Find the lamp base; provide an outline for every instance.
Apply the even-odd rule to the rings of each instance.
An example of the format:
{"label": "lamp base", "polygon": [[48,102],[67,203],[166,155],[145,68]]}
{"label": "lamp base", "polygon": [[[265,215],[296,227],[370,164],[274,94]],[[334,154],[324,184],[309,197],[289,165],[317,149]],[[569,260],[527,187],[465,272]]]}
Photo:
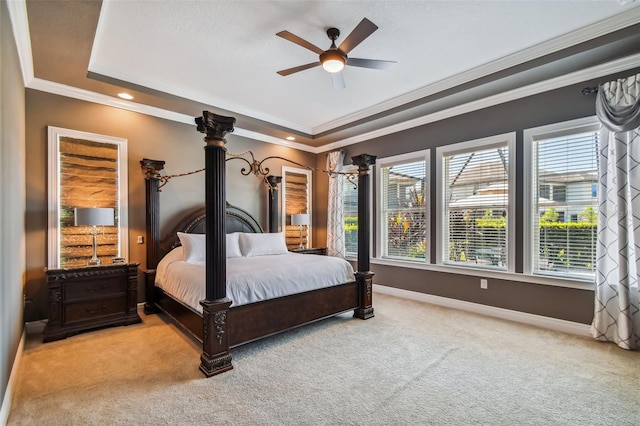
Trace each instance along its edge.
{"label": "lamp base", "polygon": [[101,266],[101,260],[97,258],[95,259],[91,259],[89,260],[87,265],[90,266]]}
{"label": "lamp base", "polygon": [[305,244],[303,244],[303,226],[301,225],[299,225],[300,238],[299,249],[304,249],[305,247],[306,249]]}

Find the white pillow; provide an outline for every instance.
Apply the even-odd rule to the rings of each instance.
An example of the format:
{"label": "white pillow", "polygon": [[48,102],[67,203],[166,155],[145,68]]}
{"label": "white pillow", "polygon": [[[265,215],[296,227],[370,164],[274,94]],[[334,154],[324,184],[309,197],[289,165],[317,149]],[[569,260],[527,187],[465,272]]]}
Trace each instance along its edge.
{"label": "white pillow", "polygon": [[191,234],[178,232],[177,234],[183,249],[183,260],[190,263],[205,262],[206,244],[206,238],[205,234]]}
{"label": "white pillow", "polygon": [[[206,234],[191,234],[178,232],[177,234],[183,248],[183,261],[190,263],[206,262]],[[239,244],[238,233],[226,234],[226,258],[238,257],[242,257]]]}
{"label": "white pillow", "polygon": [[235,232],[237,233],[226,234],[226,257],[229,258],[242,257],[242,253],[240,249],[239,240],[239,234],[241,233]]}
{"label": "white pillow", "polygon": [[240,233],[239,238],[241,251],[244,257],[249,257],[267,255],[275,255],[289,253],[284,239],[284,235],[281,231],[280,233]]}

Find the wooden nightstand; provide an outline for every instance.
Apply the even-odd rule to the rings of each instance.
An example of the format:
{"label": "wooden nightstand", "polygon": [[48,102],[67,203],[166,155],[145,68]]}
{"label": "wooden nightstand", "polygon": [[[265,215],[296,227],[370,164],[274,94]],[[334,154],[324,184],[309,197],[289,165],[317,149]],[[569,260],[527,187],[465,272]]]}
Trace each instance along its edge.
{"label": "wooden nightstand", "polygon": [[301,248],[290,250],[292,252],[304,254],[306,254],[327,255],[327,248],[325,247],[321,247],[317,248],[305,248],[299,249]]}
{"label": "wooden nightstand", "polygon": [[138,263],[130,264],[117,264],[79,268],[50,270],[46,271],[48,288],[49,320],[44,330],[43,341],[47,342],[62,339],[88,329],[117,325],[127,325],[142,322],[137,313],[137,283]]}

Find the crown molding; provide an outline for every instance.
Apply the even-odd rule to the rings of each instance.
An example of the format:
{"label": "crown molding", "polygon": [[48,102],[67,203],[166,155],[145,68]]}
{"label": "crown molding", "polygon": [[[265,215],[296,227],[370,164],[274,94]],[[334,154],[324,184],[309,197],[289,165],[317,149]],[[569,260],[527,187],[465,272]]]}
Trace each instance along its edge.
{"label": "crown molding", "polygon": [[[161,82],[145,78],[140,75],[133,75],[120,72],[108,67],[98,65],[94,57],[94,53],[101,44],[103,31],[104,19],[99,19],[91,50],[88,67],[88,71],[125,82],[129,82],[141,86],[186,99],[206,105],[214,105],[218,108],[242,115],[301,132],[310,135],[313,128],[305,126],[264,113],[247,108],[242,105],[219,98],[211,97],[203,97],[201,92],[196,92],[188,90],[179,90],[174,87]],[[111,7],[111,2],[107,1],[102,2],[100,17],[108,14],[108,8]]]}
{"label": "crown molding", "polygon": [[310,134],[314,135],[330,131],[334,129],[365,118],[397,107],[483,77],[544,56],[622,29],[640,22],[640,4],[632,7],[619,14],[528,48],[488,63],[479,66],[389,100],[313,128]]}
{"label": "crown molding", "polygon": [[308,127],[267,114],[247,108],[239,104],[227,101],[221,98],[207,97],[203,96],[201,92],[197,92],[186,90],[179,90],[172,86],[136,75],[127,74],[116,71],[107,67],[102,67],[89,63],[89,70],[90,72],[125,82],[148,88],[174,96],[180,97],[186,99],[206,105],[216,105],[216,107],[224,110],[231,111],[235,114],[244,115],[251,118],[267,122],[306,134],[311,134],[312,128]]}
{"label": "crown molding", "polygon": [[[317,154],[351,145],[368,140],[399,132],[448,118],[556,89],[640,66],[640,53],[575,72],[480,99],[400,123],[352,137],[317,147],[312,147],[241,128],[235,128],[235,135]],[[37,90],[132,111],[173,121],[194,125],[193,116],[182,114],[105,95],[41,79],[34,78],[26,87]]]}
{"label": "crown molding", "polygon": [[463,114],[556,89],[592,79],[601,77],[634,68],[640,66],[640,53],[626,57],[554,78],[497,94],[481,99],[463,104],[390,126],[324,145],[320,147],[322,152],[336,149],[375,138],[387,135]]}
{"label": "crown molding", "polygon": [[[135,112],[168,120],[196,126],[192,116],[171,111],[134,102],[124,100],[110,96],[78,88],[37,78],[33,78],[26,87],[32,89],[85,101]],[[233,134],[239,136],[309,152],[316,153],[317,149],[312,147],[241,128],[235,128]]]}
{"label": "crown molding", "polygon": [[26,1],[19,0],[17,1],[6,1],[6,3],[13,29],[13,33],[16,44],[17,50],[22,72],[24,85],[27,86],[34,77],[34,72],[29,28],[26,5]]}
{"label": "crown molding", "polygon": [[[640,66],[640,54],[636,54],[569,74],[508,91],[430,114],[411,120],[320,146],[312,147],[241,128],[235,128],[235,135],[317,154],[416,127],[433,122],[573,84]],[[417,98],[398,97],[363,111],[368,111],[367,116],[428,95],[479,77],[481,72],[490,73],[526,60],[555,51],[574,44],[615,31],[640,22],[640,4],[620,14],[526,50],[485,65],[410,93]],[[77,99],[128,110],[177,122],[194,125],[192,116],[186,115],[93,92],[45,80],[35,78],[34,74],[26,6],[26,2],[22,0],[6,2],[8,7],[22,70],[25,87]],[[343,117],[348,122],[359,119],[353,115]],[[335,126],[344,125],[334,120]]]}

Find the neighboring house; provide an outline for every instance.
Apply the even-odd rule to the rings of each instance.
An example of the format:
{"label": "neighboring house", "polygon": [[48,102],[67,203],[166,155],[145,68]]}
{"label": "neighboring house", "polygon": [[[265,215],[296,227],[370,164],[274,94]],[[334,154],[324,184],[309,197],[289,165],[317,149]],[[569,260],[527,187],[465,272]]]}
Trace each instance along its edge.
{"label": "neighboring house", "polygon": [[594,200],[597,200],[597,175],[592,172],[567,172],[563,173],[553,172],[541,172],[540,177],[541,183],[539,189],[539,197],[544,198],[552,202],[545,205],[540,205],[540,216],[549,208],[553,208],[559,216],[558,221],[565,222],[577,222],[581,213],[585,210],[585,206],[591,205]]}

